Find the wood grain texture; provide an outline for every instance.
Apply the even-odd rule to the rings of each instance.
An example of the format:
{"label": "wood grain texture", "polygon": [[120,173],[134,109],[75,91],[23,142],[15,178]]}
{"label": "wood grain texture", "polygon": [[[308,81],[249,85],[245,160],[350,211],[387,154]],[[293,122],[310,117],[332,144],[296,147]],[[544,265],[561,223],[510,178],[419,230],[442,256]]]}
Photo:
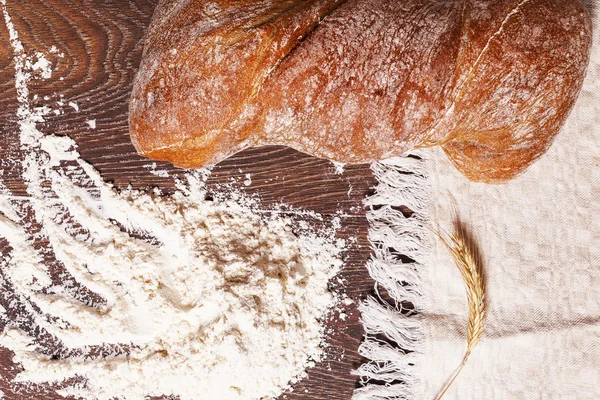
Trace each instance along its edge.
{"label": "wood grain texture", "polygon": [[[30,85],[32,106],[46,104],[61,111],[60,115],[50,114],[39,128],[44,132],[71,136],[78,144],[81,155],[102,173],[105,180],[114,182],[117,188],[157,186],[170,192],[174,186],[173,178],[182,172],[166,164],[158,163],[157,168],[169,170],[171,177],[163,178],[153,175],[147,166],[151,162],[137,155],[129,140],[127,122],[128,101],[133,77],[140,60],[144,34],[155,5],[153,0],[7,0],[7,9],[28,53],[43,52],[55,68],[52,77],[46,80],[34,79]],[[331,163],[280,147],[245,150],[215,167],[207,185],[215,191],[222,182],[238,186],[252,195],[259,196],[265,208],[280,202],[320,213],[328,220],[343,212],[341,237],[355,237],[356,241],[351,244],[341,276],[346,282],[343,289],[352,299],[359,300],[371,292],[373,284],[364,267],[370,253],[363,200],[375,182],[367,165],[349,166],[343,174],[337,174]],[[309,371],[309,377],[295,386],[293,392],[285,394],[281,398],[317,400],[349,400],[357,381],[350,371],[362,362],[356,351],[363,334],[354,303],[348,310],[350,317],[345,321],[330,321],[331,358]],[[26,195],[20,179],[18,133],[16,114],[17,106],[12,52],[5,23],[0,22],[0,161],[1,179],[17,195]],[[0,388],[8,399],[57,399],[64,398],[44,388],[11,383],[19,367],[12,363],[10,351],[0,348]],[[246,174],[251,174],[252,184],[247,187],[242,184]],[[79,111],[67,106],[68,102],[78,103]],[[92,129],[86,121],[96,119],[96,129]],[[62,56],[48,52],[55,45]],[[332,284],[333,289],[340,290],[339,284]],[[32,95],[38,95],[37,104]]]}

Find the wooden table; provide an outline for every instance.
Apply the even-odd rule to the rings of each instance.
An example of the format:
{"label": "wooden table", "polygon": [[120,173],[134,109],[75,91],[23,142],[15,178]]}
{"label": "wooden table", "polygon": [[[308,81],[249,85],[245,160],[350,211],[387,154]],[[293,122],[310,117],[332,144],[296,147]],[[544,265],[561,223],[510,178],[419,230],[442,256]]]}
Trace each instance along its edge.
{"label": "wooden table", "polygon": [[[166,190],[173,190],[173,179],[154,176],[146,166],[149,161],[138,156],[129,140],[127,122],[128,100],[132,82],[141,57],[144,32],[149,23],[156,0],[6,0],[8,12],[28,53],[42,51],[55,68],[49,80],[35,80],[30,83],[31,96],[37,94],[40,105],[65,101],[64,114],[47,116],[40,128],[43,132],[69,136],[77,142],[81,155],[102,173],[105,180],[114,182],[117,188],[123,188],[130,184],[136,189],[157,186]],[[357,237],[346,255],[346,261],[341,275],[347,282],[343,290],[354,300],[363,298],[373,291],[373,283],[363,267],[370,254],[363,201],[375,183],[368,165],[348,166],[343,174],[337,174],[332,164],[285,148],[271,147],[245,151],[216,166],[209,180],[209,187],[236,179],[241,187],[246,173],[252,175],[252,184],[244,190],[261,196],[264,206],[281,202],[320,213],[328,220],[341,210],[344,214],[340,237]],[[362,362],[356,351],[363,334],[354,302],[347,321],[330,322],[334,332],[329,340],[332,345],[330,360],[309,371],[309,377],[295,386],[293,392],[281,396],[290,399],[341,400],[350,398],[358,380],[349,373]],[[6,25],[0,21],[0,170],[5,170],[0,179],[16,194],[26,195],[15,160],[21,158],[18,146],[17,103],[13,57]],[[19,368],[11,362],[12,353],[0,347],[0,387],[7,399],[58,399],[63,397],[38,388],[10,383]],[[180,172],[164,163],[158,163],[158,167],[175,175]],[[48,52],[53,45],[64,57]],[[92,129],[86,121],[96,119],[96,129]],[[71,101],[79,105],[79,111],[66,105]],[[4,288],[0,301],[7,301],[6,288]]]}

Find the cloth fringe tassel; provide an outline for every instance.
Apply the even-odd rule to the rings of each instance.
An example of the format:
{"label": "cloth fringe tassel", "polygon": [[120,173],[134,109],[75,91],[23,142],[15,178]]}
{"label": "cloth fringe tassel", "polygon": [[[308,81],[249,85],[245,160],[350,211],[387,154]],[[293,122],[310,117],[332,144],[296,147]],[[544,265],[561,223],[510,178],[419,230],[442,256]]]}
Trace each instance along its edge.
{"label": "cloth fringe tassel", "polygon": [[[413,152],[408,155],[374,163],[371,168],[379,182],[375,189],[375,194],[364,200],[371,210],[366,214],[370,225],[369,237],[374,253],[366,266],[371,276],[376,282],[375,289],[376,297],[371,296],[360,305],[361,319],[366,333],[363,342],[359,348],[359,353],[370,361],[353,372],[361,378],[361,387],[355,390],[352,400],[416,400],[415,390],[418,380],[417,370],[423,347],[424,336],[419,315],[423,295],[420,288],[420,274],[427,260],[430,247],[427,209],[430,199],[430,193],[426,163],[421,152]],[[386,289],[383,297],[380,288]]]}

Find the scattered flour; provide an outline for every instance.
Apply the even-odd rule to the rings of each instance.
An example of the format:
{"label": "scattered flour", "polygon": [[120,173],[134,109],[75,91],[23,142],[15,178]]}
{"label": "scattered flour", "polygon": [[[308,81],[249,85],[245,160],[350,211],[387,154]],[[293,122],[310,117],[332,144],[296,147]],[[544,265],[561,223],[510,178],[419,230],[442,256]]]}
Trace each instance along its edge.
{"label": "scattered flour", "polygon": [[147,164],[143,166],[148,169],[150,172],[152,174],[159,177],[169,177],[169,174],[167,170],[163,169],[158,169],[157,166],[156,162],[152,162],[151,164]]}
{"label": "scattered flour", "polygon": [[246,186],[250,186],[252,183],[252,178],[250,173],[246,173],[245,175],[245,179],[243,183]]}
{"label": "scattered flour", "polygon": [[64,53],[59,51],[59,49],[55,46],[54,45],[49,49],[49,53],[51,54],[55,54],[60,58],[64,58]]}
{"label": "scattered flour", "polygon": [[77,103],[71,101],[67,104],[71,107],[77,112],[79,111],[79,107]]}
{"label": "scattered flour", "polygon": [[335,228],[314,231],[307,221],[295,221],[249,207],[237,201],[207,201],[203,187],[209,171],[190,172],[177,182],[178,191],[166,197],[157,190],[151,193],[129,190],[119,192],[103,181],[95,169],[80,158],[74,140],[45,134],[37,128],[51,109],[30,107],[28,83],[41,70],[41,77],[50,76],[51,66],[40,53],[28,57],[7,12],[5,0],[0,0],[14,53],[21,148],[24,155],[22,173],[28,196],[15,196],[0,182],[0,237],[9,243],[0,256],[0,284],[13,290],[1,292],[0,318],[8,322],[0,334],[0,344],[15,352],[13,360],[24,368],[14,380],[55,387],[61,395],[89,399],[144,399],[148,396],[173,395],[181,399],[210,400],[266,399],[277,396],[323,357],[323,320],[336,300],[326,287],[340,267],[344,242],[335,239]]}
{"label": "scattered flour", "polygon": [[91,129],[96,129],[96,121],[95,119],[91,119],[86,121],[88,125],[89,125]]}
{"label": "scattered flour", "polygon": [[32,71],[39,71],[41,78],[46,79],[50,78],[52,71],[50,62],[46,59],[43,53],[38,52],[35,54],[34,61],[30,67]]}
{"label": "scattered flour", "polygon": [[336,174],[341,175],[345,172],[345,164],[340,162],[332,161],[332,163],[335,169]]}

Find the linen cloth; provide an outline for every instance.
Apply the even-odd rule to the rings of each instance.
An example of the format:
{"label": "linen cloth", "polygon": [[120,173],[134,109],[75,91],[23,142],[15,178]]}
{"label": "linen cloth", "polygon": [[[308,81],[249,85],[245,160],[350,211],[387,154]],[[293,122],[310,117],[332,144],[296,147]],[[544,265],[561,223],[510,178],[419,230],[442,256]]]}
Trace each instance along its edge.
{"label": "linen cloth", "polygon": [[[483,339],[473,353],[466,366],[444,398],[467,400],[502,400],[525,399],[556,400],[600,400],[600,4],[591,4],[594,25],[592,57],[583,89],[565,126],[548,152],[522,175],[505,185],[472,184],[454,168],[439,149],[428,154],[432,195],[430,222],[448,231],[452,229],[452,207],[456,208],[461,219],[470,225],[486,260],[486,276],[489,314]],[[422,321],[425,338],[416,399],[432,399],[460,364],[466,348],[467,303],[463,281],[444,245],[438,241],[434,245],[428,267],[422,272],[423,308]]]}

